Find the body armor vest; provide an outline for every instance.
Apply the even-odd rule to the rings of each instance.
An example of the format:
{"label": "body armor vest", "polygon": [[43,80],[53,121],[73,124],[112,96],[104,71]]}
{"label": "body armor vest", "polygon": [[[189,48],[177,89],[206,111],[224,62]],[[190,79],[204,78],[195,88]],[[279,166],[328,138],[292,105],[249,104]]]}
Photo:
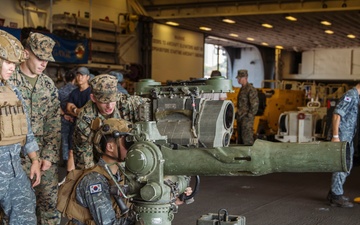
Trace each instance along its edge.
{"label": "body armor vest", "polygon": [[24,145],[26,141],[26,136],[28,132],[28,128],[27,123],[24,107],[21,101],[9,85],[4,86],[0,86],[0,146],[10,145],[12,144],[21,143],[21,145]]}
{"label": "body armor vest", "polygon": [[[77,202],[76,197],[76,189],[83,177],[92,172],[96,172],[101,174],[106,177],[110,184],[110,185],[114,184],[108,173],[100,166],[96,165],[95,167],[84,170],[74,170],[70,171],[66,178],[65,182],[59,187],[58,196],[57,209],[61,212],[63,216],[65,216],[69,219],[75,219],[85,224],[90,225],[95,224],[90,213],[89,209],[84,207]],[[120,218],[120,210],[115,201],[112,197],[112,202],[113,208],[117,217]]]}

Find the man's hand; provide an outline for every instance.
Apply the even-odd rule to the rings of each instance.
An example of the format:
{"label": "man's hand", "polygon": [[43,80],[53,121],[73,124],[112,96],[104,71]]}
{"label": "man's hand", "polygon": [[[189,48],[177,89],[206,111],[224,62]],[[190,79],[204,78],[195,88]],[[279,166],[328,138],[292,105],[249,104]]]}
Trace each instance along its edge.
{"label": "man's hand", "polygon": [[30,178],[32,182],[32,187],[34,187],[38,185],[39,184],[40,184],[41,179],[40,164],[39,160],[34,160],[32,163],[31,167],[30,168]]}
{"label": "man's hand", "polygon": [[74,120],[72,116],[65,114],[64,117],[64,119],[72,123],[74,122]]}
{"label": "man's hand", "polygon": [[[186,196],[190,196],[191,195],[193,191],[191,187],[187,187],[184,192],[183,194]],[[180,205],[184,203],[186,201],[180,200],[182,199],[177,198],[175,202],[176,205]],[[190,203],[186,203],[188,204],[194,202],[192,201],[188,202]]]}

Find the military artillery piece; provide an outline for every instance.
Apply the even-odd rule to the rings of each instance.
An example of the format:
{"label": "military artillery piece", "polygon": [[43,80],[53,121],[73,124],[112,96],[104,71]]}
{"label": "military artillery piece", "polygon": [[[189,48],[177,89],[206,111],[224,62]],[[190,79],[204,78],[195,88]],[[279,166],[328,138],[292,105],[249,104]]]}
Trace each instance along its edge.
{"label": "military artillery piece", "polygon": [[[214,101],[201,98],[199,93],[209,91],[222,91],[217,86],[213,87],[208,83],[199,84],[183,83],[179,86],[163,86],[151,80],[147,80],[143,86],[138,86],[137,93],[148,97],[152,100],[150,104],[143,106],[141,115],[144,121],[136,123],[131,134],[127,139],[131,144],[125,162],[125,183],[128,187],[128,192],[123,194],[133,202],[136,215],[137,224],[155,224],[170,225],[177,210],[175,199],[181,195],[189,184],[189,176],[258,176],[278,172],[325,172],[348,171],[349,146],[346,142],[334,143],[330,142],[296,143],[277,143],[258,140],[251,146],[230,145],[227,134],[231,135],[234,116],[234,108],[231,101]],[[224,84],[228,84],[229,80],[219,79]]]}

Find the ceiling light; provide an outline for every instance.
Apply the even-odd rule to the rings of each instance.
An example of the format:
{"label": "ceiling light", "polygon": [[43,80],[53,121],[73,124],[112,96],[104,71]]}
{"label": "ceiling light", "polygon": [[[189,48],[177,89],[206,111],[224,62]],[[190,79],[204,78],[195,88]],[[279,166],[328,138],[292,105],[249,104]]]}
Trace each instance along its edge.
{"label": "ceiling light", "polygon": [[166,22],[167,25],[175,26],[179,26],[179,23],[174,22],[170,21]]}
{"label": "ceiling light", "polygon": [[248,36],[247,40],[252,41],[254,41],[256,39],[249,37]]}
{"label": "ceiling light", "polygon": [[273,28],[273,26],[271,24],[263,23],[262,26],[268,28]]}
{"label": "ceiling light", "polygon": [[325,33],[329,34],[333,34],[334,32],[331,30],[325,30]]}
{"label": "ceiling light", "polygon": [[285,18],[290,21],[297,21],[297,18],[293,17],[294,16],[287,15]]}
{"label": "ceiling light", "polygon": [[265,42],[260,43],[265,46],[268,46],[269,44]]}
{"label": "ceiling light", "polygon": [[352,34],[348,34],[347,36],[348,38],[352,38],[352,39],[356,38],[356,36]]}
{"label": "ceiling light", "polygon": [[323,25],[328,26],[332,25],[331,22],[327,21],[321,21],[321,25],[322,23]]}
{"label": "ceiling light", "polygon": [[226,19],[221,20],[226,23],[232,24],[237,23],[233,20],[229,19],[224,18]]}
{"label": "ceiling light", "polygon": [[283,46],[277,45],[274,47],[278,49],[283,49]]}
{"label": "ceiling light", "polygon": [[230,33],[229,36],[236,37],[238,37],[238,35],[233,33]]}
{"label": "ceiling light", "polygon": [[209,31],[213,30],[212,29],[207,27],[199,27],[200,30]]}

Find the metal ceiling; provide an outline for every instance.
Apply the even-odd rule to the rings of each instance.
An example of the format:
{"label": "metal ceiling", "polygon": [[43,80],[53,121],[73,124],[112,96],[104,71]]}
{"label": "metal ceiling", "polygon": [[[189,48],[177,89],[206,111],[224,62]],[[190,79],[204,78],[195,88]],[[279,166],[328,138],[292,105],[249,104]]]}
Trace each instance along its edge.
{"label": "metal ceiling", "polygon": [[[179,28],[186,29],[198,32],[202,32],[207,36],[213,36],[229,40],[228,42],[221,42],[225,45],[231,45],[238,47],[235,43],[239,42],[256,45],[262,45],[263,42],[267,43],[269,47],[282,46],[287,50],[299,52],[316,48],[351,48],[360,47],[360,0],[325,0],[319,1],[301,0],[273,1],[269,0],[265,1],[225,1],[179,0],[175,1],[155,0],[145,0],[140,2],[148,14],[161,24],[170,21],[179,23]],[[292,22],[285,19],[285,15],[290,15],[296,17],[298,21]],[[221,21],[224,18],[235,20],[236,24],[228,24]],[[198,29],[201,25],[213,29],[210,31],[202,31]],[[332,26],[325,26],[319,22],[325,20],[331,22]],[[265,28],[260,25],[264,23],[271,24],[273,28]],[[324,30],[332,30],[334,34],[326,34]],[[357,37],[352,39],[347,37],[349,33]],[[239,37],[232,37],[228,34],[237,34]],[[253,37],[254,41],[246,40]]]}

